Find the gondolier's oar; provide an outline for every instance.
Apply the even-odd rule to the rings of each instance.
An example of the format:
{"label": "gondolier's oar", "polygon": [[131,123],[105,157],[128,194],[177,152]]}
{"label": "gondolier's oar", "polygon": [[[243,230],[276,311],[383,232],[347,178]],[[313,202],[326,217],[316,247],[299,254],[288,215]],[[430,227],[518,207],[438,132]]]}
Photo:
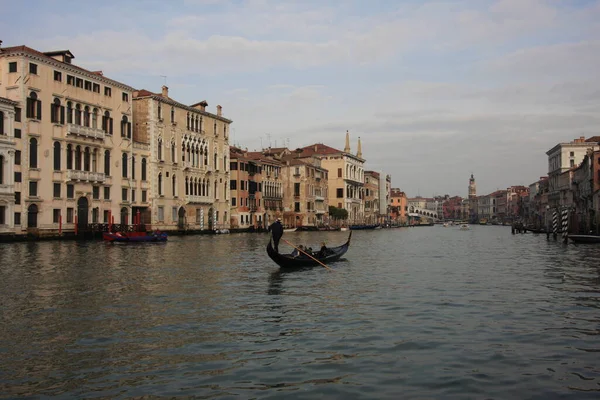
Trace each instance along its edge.
{"label": "gondolier's oar", "polygon": [[332,269],[323,263],[319,260],[315,258],[309,254],[305,252],[283,238],[279,240],[281,240],[289,245],[293,247],[300,252],[306,255],[317,262],[324,267],[330,271],[334,271]]}

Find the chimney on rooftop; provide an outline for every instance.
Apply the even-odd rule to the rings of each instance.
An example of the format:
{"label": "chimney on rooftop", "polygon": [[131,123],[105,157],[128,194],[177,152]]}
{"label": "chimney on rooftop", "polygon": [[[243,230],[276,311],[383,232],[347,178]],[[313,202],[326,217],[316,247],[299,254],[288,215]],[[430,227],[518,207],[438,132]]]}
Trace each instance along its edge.
{"label": "chimney on rooftop", "polygon": [[222,106],[220,105],[218,105],[216,106],[217,110],[217,116],[222,116]]}
{"label": "chimney on rooftop", "polygon": [[316,143],[314,146],[314,151],[317,152],[318,152],[318,146]]}
{"label": "chimney on rooftop", "polygon": [[165,85],[163,85],[162,88],[162,97],[168,98],[168,87]]}

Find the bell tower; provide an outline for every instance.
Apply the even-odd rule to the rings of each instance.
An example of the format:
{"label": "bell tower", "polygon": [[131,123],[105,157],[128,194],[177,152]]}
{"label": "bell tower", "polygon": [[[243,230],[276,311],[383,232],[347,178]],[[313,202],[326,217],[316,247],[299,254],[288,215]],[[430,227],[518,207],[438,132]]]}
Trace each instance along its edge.
{"label": "bell tower", "polygon": [[469,181],[468,195],[469,199],[475,198],[476,196],[476,185],[474,177],[472,173]]}

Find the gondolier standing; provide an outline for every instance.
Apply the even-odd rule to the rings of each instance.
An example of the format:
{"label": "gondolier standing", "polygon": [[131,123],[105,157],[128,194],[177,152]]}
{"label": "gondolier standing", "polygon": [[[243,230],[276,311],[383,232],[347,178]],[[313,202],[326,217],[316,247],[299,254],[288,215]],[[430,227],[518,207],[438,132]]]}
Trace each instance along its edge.
{"label": "gondolier standing", "polygon": [[280,240],[283,234],[283,227],[281,223],[281,218],[277,218],[276,221],[269,226],[269,230],[270,232],[271,230],[274,243],[274,248],[277,253],[279,253],[278,246]]}

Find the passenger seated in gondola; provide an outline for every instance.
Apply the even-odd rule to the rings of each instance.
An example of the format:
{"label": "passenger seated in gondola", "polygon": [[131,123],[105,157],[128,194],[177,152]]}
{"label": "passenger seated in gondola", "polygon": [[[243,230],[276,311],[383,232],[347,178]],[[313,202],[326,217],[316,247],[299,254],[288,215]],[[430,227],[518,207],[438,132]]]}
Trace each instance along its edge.
{"label": "passenger seated in gondola", "polygon": [[318,257],[321,258],[327,256],[328,250],[326,246],[325,242],[322,242],[322,245],[318,253],[317,254]]}
{"label": "passenger seated in gondola", "polygon": [[295,248],[292,253],[291,252],[292,257],[296,258],[302,255],[302,254],[298,249],[304,251],[304,249],[303,245],[299,245],[298,248]]}

